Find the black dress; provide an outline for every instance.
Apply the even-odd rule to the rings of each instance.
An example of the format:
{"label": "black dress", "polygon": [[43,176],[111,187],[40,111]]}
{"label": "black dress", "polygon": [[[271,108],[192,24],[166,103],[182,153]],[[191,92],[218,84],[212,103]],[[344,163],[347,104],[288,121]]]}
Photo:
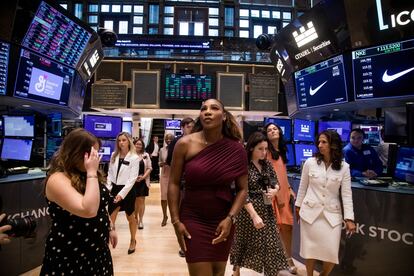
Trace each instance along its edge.
{"label": "black dress", "polygon": [[45,254],[40,274],[41,275],[113,275],[113,265],[111,255],[108,244],[109,240],[109,231],[110,223],[106,208],[111,198],[108,190],[102,185],[100,185],[100,192],[101,196],[99,209],[96,217],[92,218],[84,218],[74,215],[63,209],[55,203],[47,200],[49,213],[52,219],[52,225],[46,243]]}

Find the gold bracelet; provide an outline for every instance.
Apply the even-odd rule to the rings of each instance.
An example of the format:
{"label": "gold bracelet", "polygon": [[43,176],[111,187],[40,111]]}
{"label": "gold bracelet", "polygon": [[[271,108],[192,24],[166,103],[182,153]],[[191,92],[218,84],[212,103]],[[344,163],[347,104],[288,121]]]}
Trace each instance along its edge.
{"label": "gold bracelet", "polygon": [[98,178],[98,176],[96,175],[87,175],[87,178]]}
{"label": "gold bracelet", "polygon": [[178,218],[176,221],[172,222],[172,225],[174,225],[180,222],[180,220]]}

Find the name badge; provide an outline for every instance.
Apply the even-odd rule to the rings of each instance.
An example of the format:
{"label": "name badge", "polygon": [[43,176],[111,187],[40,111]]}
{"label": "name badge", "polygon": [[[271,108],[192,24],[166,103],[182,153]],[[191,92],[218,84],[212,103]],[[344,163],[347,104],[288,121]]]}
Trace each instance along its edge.
{"label": "name badge", "polygon": [[366,150],[362,152],[364,153],[362,154],[366,155],[370,155],[371,154],[370,150]]}
{"label": "name badge", "polygon": [[125,160],[124,159],[123,164],[129,166],[130,162]]}

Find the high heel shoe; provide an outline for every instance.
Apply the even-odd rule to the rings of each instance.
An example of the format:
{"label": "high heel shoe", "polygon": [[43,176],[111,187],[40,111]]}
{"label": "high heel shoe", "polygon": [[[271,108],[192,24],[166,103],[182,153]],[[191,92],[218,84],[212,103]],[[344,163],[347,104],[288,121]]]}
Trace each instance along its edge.
{"label": "high heel shoe", "polygon": [[[128,251],[128,255],[134,253],[135,251],[136,244],[136,240],[133,240],[133,242],[132,240],[129,248]],[[133,247],[131,250],[131,246],[133,243]]]}
{"label": "high heel shoe", "polygon": [[161,226],[162,227],[166,226],[168,218],[168,216],[165,216],[162,221]]}
{"label": "high heel shoe", "polygon": [[288,269],[289,273],[296,275],[297,273],[297,268],[294,263],[292,258],[287,258],[288,263],[289,267]]}

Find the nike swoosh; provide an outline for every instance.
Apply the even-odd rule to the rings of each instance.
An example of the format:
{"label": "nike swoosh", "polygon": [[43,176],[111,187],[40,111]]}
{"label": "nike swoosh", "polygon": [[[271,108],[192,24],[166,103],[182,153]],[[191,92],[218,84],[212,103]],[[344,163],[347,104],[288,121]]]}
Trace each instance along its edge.
{"label": "nike swoosh", "polygon": [[414,70],[414,67],[407,69],[398,73],[391,75],[388,74],[387,69],[384,73],[382,78],[383,82],[387,82],[386,83],[393,81],[410,72]]}
{"label": "nike swoosh", "polygon": [[311,86],[310,85],[309,93],[311,96],[315,95],[322,87],[323,86],[328,82],[326,81],[320,85],[313,90]]}

